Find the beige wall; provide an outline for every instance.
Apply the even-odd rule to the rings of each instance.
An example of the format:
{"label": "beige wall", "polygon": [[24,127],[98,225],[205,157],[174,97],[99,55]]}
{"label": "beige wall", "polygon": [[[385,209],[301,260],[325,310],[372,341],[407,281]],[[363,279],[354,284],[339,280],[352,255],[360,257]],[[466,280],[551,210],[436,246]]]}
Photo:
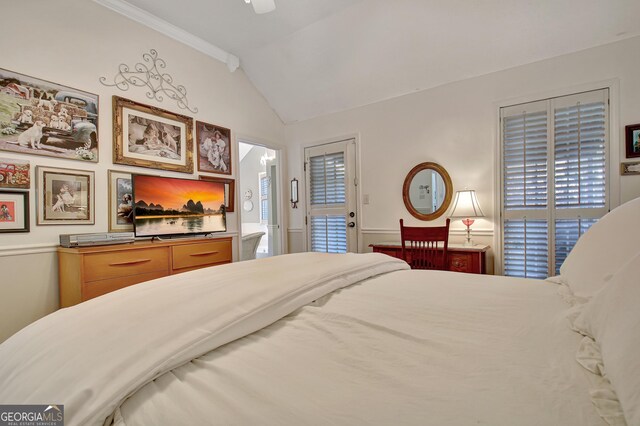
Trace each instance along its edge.
{"label": "beige wall", "polygon": [[[112,169],[188,177],[196,176],[112,165],[112,131],[111,96],[117,95],[232,129],[234,166],[232,178],[238,177],[236,135],[277,144],[284,141],[284,125],[240,69],[231,74],[224,64],[90,1],[80,0],[5,0],[2,5],[3,15],[15,17],[3,21],[0,31],[0,45],[3,55],[0,67],[90,92],[100,95],[99,138],[99,164],[1,152],[0,157],[30,160],[32,176],[37,165],[96,171],[96,223],[92,226],[35,226],[35,178],[30,189],[31,215],[31,232],[27,234],[0,234],[0,341],[34,320],[58,308],[57,271],[54,248],[58,243],[59,234],[70,233],[105,232],[108,228],[107,170]],[[199,108],[197,115],[181,109],[172,101],[158,102],[147,98],[143,88],[132,88],[125,92],[101,85],[98,79],[102,77],[113,78],[120,63],[131,65],[142,60],[142,55],[155,48],[167,64],[166,71],[173,76],[175,82],[186,87],[190,105]],[[228,215],[229,233],[234,236],[235,256],[237,251],[238,214]]]}
{"label": "beige wall", "polygon": [[[640,37],[462,81],[342,112],[285,126],[288,147],[288,178],[304,179],[302,168],[302,147],[320,141],[338,140],[345,136],[356,135],[359,149],[360,177],[359,196],[369,195],[370,204],[360,204],[360,251],[366,251],[368,244],[388,235],[399,235],[398,218],[403,218],[411,225],[425,224],[412,218],[404,206],[401,194],[404,178],[413,166],[423,161],[433,161],[445,167],[452,178],[454,189],[475,189],[486,217],[473,224],[476,242],[495,246],[494,233],[497,165],[498,115],[499,106],[543,98],[595,86],[602,82],[613,84],[611,112],[613,206],[640,196],[640,176],[619,176],[619,162],[624,160],[624,126],[640,122],[640,77],[640,55],[630,53],[640,51]],[[289,209],[289,239],[291,247],[304,247],[303,209]],[[452,224],[452,242],[463,242],[464,235],[462,222],[456,219]],[[444,216],[431,223],[438,225],[444,222]],[[304,207],[304,193],[299,204]]]}

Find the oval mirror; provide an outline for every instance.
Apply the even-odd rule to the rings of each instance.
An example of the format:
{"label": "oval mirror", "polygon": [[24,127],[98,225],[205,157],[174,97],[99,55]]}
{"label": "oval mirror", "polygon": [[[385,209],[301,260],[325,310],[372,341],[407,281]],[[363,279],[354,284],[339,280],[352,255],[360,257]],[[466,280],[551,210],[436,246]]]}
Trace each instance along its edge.
{"label": "oval mirror", "polygon": [[403,187],[403,201],[408,211],[416,218],[422,220],[433,220],[443,215],[448,208],[452,198],[453,189],[451,179],[449,175],[445,169],[437,163],[429,162],[424,162],[414,167],[408,174],[405,179]]}

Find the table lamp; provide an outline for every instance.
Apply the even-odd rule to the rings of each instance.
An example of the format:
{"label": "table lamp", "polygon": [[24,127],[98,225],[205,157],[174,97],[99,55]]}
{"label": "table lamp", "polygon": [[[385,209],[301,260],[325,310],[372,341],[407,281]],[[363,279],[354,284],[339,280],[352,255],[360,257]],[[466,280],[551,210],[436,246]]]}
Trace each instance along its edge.
{"label": "table lamp", "polygon": [[463,190],[461,191],[457,191],[454,199],[452,212],[450,216],[452,218],[463,218],[462,222],[467,228],[467,237],[464,246],[472,246],[470,235],[470,227],[475,221],[471,218],[485,217],[480,207],[474,190]]}

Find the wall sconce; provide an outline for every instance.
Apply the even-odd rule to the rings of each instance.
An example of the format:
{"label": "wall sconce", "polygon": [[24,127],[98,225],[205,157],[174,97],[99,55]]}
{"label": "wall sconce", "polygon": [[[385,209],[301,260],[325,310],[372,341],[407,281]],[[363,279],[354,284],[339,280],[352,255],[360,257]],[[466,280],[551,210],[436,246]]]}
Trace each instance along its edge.
{"label": "wall sconce", "polygon": [[292,208],[297,208],[298,198],[298,180],[295,178],[293,178],[290,183],[290,189],[291,199],[290,201],[292,205]]}

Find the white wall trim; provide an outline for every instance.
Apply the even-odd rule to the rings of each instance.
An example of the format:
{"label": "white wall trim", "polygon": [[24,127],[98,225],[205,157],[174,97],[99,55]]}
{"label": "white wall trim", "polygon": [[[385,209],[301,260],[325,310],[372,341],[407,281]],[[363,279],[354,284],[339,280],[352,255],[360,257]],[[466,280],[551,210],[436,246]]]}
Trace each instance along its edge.
{"label": "white wall trim", "polygon": [[42,243],[41,244],[19,245],[6,246],[0,247],[0,257],[17,256],[37,254],[46,253],[55,253],[57,250],[58,244]]}
{"label": "white wall trim", "polygon": [[[288,253],[288,241],[285,234],[285,221],[288,221],[288,213],[284,210],[288,203],[288,196],[289,186],[285,176],[285,166],[287,163],[286,146],[275,142],[242,134],[235,134],[234,149],[239,154],[239,143],[243,143],[258,146],[276,151],[277,166],[278,174],[278,184],[280,188],[277,202],[278,216],[278,232],[280,243],[280,251],[275,255]],[[235,186],[236,194],[239,194],[241,183],[241,172],[240,174],[241,161],[238,154],[236,154],[234,165],[236,172],[235,176],[236,184]],[[242,207],[240,203],[241,199],[236,195],[236,208],[239,232],[242,233]]]}
{"label": "white wall trim", "polygon": [[226,64],[231,73],[239,67],[239,58],[236,56],[162,19],[122,0],[95,0],[93,1],[109,9],[178,41]]}
{"label": "white wall trim", "polygon": [[301,228],[289,228],[288,227],[287,232],[292,233],[302,233],[303,231],[303,229]]}

